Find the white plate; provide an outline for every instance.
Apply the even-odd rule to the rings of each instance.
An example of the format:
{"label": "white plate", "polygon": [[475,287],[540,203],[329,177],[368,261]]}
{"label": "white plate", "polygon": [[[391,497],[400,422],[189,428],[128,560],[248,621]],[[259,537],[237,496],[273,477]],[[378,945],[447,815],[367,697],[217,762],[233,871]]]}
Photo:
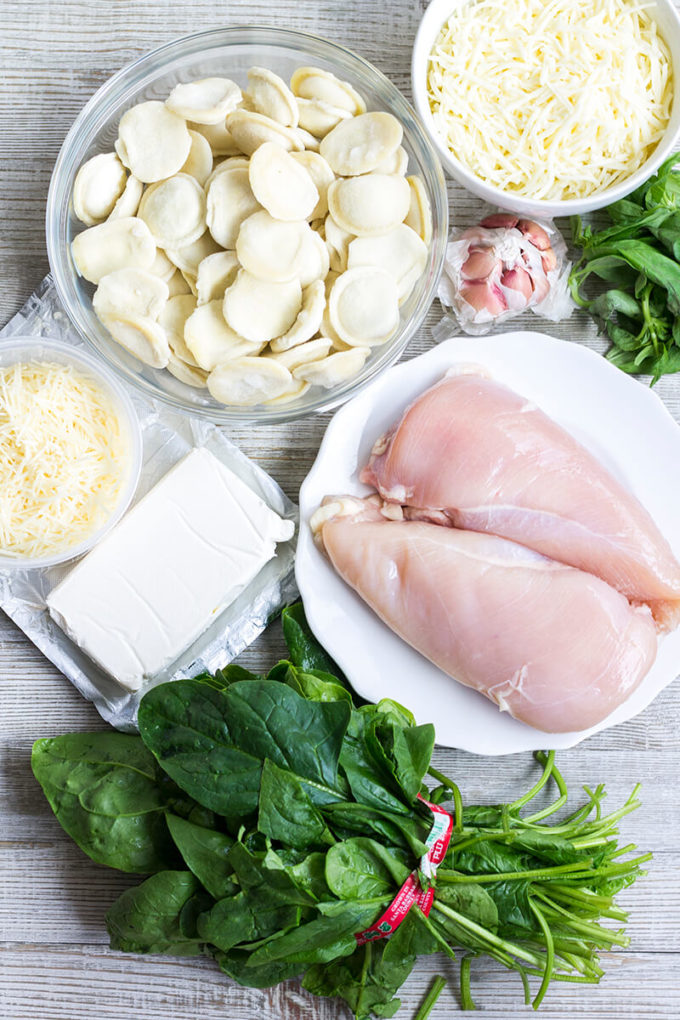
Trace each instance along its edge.
{"label": "white plate", "polygon": [[310,537],[309,517],[328,494],[368,494],[370,490],[358,481],[358,472],[368,459],[374,441],[399,418],[407,406],[454,364],[474,364],[485,368],[492,376],[535,402],[597,456],[646,507],[675,551],[680,556],[680,487],[677,482],[680,459],[680,430],[656,394],[587,348],[539,333],[514,332],[488,338],[455,338],[389,370],[337,413],[330,423],[316,460],[300,491],[300,535],[296,559],[296,577],[311,628],[319,640],[339,664],[358,693],[372,702],[388,696],[411,708],[419,722],[435,722],[438,743],[485,755],[573,746],[595,732],[630,719],[644,709],[662,689],[675,679],[680,659],[680,629],[661,639],[654,667],[629,699],[598,725],[580,732],[548,734],[515,720],[478,693],[455,682],[395,635],[336,574]]}

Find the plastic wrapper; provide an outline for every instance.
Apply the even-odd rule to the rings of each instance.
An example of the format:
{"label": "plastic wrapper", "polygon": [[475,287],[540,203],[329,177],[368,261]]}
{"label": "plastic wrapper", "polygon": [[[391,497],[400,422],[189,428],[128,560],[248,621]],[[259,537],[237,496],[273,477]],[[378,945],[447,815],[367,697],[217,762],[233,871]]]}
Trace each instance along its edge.
{"label": "plastic wrapper", "polygon": [[[571,265],[567,259],[567,249],[563,237],[551,222],[522,219],[512,214],[499,212],[488,216],[478,225],[454,233],[447,247],[444,269],[439,285],[438,296],[443,305],[451,311],[461,329],[470,335],[482,335],[495,326],[529,309],[538,315],[556,322],[569,316],[574,306],[568,290],[568,279]],[[447,319],[447,334],[450,335],[450,319]]]}
{"label": "plastic wrapper", "polygon": [[[134,693],[124,689],[82,652],[48,615],[45,598],[73,566],[72,562],[45,569],[0,571],[0,606],[86,698],[93,702],[104,719],[121,730],[135,730],[138,704],[142,695],[154,684],[224,667],[262,632],[269,622],[296,594],[293,570],[296,535],[290,541],[277,544],[277,555],[264,566],[255,578],[170,667]],[[272,478],[249,459],[212,424],[180,414],[130,391],[141,426],[144,452],[140,480],[132,505],[150,490],[171,467],[194,447],[205,446],[254,490],[280,516],[297,521],[297,509]],[[15,335],[32,335],[84,346],[60,305],[49,275],[0,334],[0,341]]]}

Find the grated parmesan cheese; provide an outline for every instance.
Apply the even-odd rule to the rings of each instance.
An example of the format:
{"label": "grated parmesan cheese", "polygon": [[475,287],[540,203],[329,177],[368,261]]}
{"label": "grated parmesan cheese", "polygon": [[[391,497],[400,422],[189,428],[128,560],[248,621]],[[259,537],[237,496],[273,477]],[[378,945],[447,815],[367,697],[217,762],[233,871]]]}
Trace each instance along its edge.
{"label": "grated parmesan cheese", "polygon": [[115,508],[128,467],[129,443],[113,402],[97,382],[68,365],[33,360],[0,367],[0,556],[39,559],[77,546],[105,523]]}
{"label": "grated parmesan cheese", "polygon": [[663,135],[670,118],[673,92],[671,56],[656,24],[641,5],[623,0],[478,0],[455,9],[438,36],[430,56],[427,77],[429,104],[438,130],[453,154],[480,178],[501,190],[538,199],[560,200],[585,197],[624,180],[647,160]]}

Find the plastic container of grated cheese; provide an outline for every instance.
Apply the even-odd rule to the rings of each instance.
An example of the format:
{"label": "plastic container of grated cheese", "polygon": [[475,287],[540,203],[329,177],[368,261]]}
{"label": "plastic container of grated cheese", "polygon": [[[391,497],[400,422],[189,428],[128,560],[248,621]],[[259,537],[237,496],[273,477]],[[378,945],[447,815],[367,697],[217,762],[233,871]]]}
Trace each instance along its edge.
{"label": "plastic container of grated cheese", "polygon": [[110,401],[121,428],[121,446],[124,458],[115,501],[107,517],[96,525],[84,538],[72,544],[65,544],[52,554],[33,557],[0,553],[0,571],[47,568],[75,559],[89,550],[107,534],[122,517],[130,505],[138,485],[142,463],[142,435],[139,420],[130,396],[114,374],[98,359],[70,344],[34,337],[14,337],[0,344],[0,370],[19,363],[39,362],[70,366],[80,375],[94,382]]}

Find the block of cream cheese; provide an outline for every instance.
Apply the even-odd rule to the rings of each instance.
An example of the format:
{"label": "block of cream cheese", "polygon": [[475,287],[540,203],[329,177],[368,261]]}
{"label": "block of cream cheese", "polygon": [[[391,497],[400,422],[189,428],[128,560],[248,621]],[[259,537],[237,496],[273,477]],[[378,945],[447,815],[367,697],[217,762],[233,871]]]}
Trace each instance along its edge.
{"label": "block of cream cheese", "polygon": [[177,659],[226,606],[230,604],[276,552],[276,543],[292,538],[295,524],[278,516],[253,491],[208,450],[199,447],[178,462],[123,519],[50,593],[47,603],[51,616],[73,641],[122,686],[133,691]]}

